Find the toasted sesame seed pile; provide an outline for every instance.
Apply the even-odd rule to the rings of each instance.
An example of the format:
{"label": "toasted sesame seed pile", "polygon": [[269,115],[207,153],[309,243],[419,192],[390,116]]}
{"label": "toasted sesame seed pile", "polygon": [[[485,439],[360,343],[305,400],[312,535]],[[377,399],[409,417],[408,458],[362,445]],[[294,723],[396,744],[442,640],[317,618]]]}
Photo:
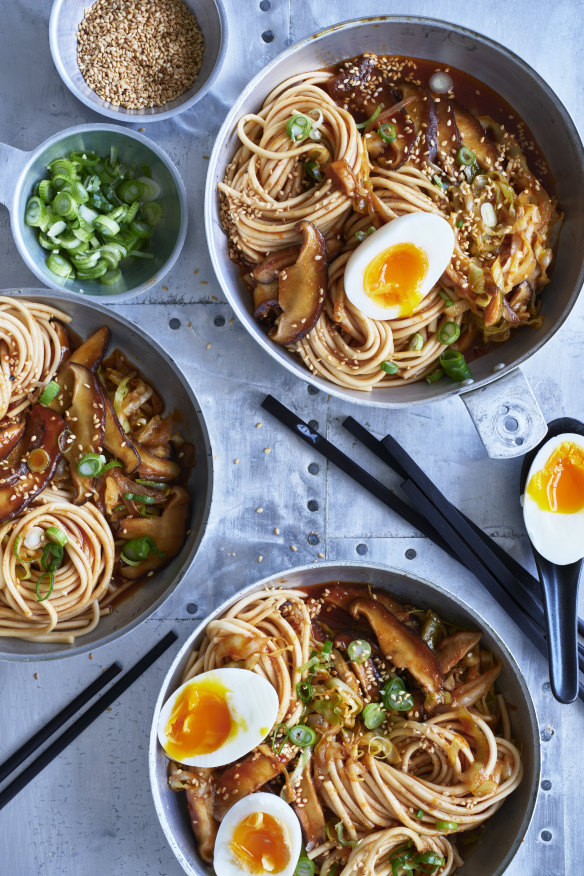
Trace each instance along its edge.
{"label": "toasted sesame seed pile", "polygon": [[183,94],[195,80],[201,68],[204,51],[204,40],[196,19],[181,0],[97,0],[85,13],[77,34],[77,59],[79,68],[87,84],[102,98],[117,106],[132,109],[161,106]]}

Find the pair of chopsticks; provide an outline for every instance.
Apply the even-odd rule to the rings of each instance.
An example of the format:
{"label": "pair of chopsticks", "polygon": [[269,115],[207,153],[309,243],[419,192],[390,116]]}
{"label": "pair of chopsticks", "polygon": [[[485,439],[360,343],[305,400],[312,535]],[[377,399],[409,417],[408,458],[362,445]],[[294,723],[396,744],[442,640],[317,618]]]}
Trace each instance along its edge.
{"label": "pair of chopsticks", "polygon": [[[268,394],[261,406],[311,446],[447,553],[473,573],[544,657],[548,658],[545,617],[539,582],[475,524],[451,504],[409,455],[390,434],[379,440],[353,418],[346,418],[342,426],[404,480],[400,487],[412,505],[403,500],[272,396]],[[579,667],[584,673],[584,648],[579,644]],[[584,636],[584,621],[578,617],[578,632]],[[579,683],[579,698],[584,701],[584,683]]]}
{"label": "pair of chopsticks", "polygon": [[[96,719],[103,712],[125,692],[179,637],[174,631],[170,631],[124,675],[55,740],[0,792],[0,810],[4,807]],[[0,766],[0,783],[13,773],[20,765],[98,693],[104,689],[114,677],[121,672],[121,666],[115,662],[97,678],[66,706],[44,727],[28,740]]]}

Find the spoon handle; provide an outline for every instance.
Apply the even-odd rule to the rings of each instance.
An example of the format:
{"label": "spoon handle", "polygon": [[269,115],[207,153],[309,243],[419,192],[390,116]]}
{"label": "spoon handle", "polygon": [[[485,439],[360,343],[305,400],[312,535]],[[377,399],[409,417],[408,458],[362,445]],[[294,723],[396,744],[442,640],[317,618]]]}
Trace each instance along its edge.
{"label": "spoon handle", "polygon": [[582,561],[562,566],[557,565],[538,555],[536,559],[542,585],[548,634],[548,647],[550,667],[550,681],[555,698],[565,704],[573,702],[578,694],[578,639],[577,622],[578,588]]}

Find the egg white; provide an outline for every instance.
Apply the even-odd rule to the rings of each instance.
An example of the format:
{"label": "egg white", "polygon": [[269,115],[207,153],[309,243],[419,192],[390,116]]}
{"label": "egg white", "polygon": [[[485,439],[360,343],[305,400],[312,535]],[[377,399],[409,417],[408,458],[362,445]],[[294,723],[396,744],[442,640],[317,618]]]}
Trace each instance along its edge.
{"label": "egg white", "polygon": [[[524,521],[530,540],[537,551],[548,560],[559,565],[565,565],[581,559],[584,554],[584,509],[574,513],[553,512],[541,509],[526,491],[522,497]],[[543,468],[556,448],[565,441],[573,442],[584,450],[584,437],[575,433],[564,433],[547,441],[535,456],[527,478],[526,487],[533,475]]]}
{"label": "egg white", "polygon": [[[289,804],[276,795],[264,792],[258,792],[243,797],[229,809],[220,824],[215,843],[213,867],[217,876],[240,876],[244,872],[236,861],[230,847],[234,832],[238,824],[249,815],[260,812],[268,814],[277,819],[282,823],[288,835],[288,843],[290,850],[290,860],[288,866],[278,872],[276,876],[292,876],[302,849],[302,837],[300,824],[298,818]],[[267,871],[262,871],[260,875],[273,876]]]}
{"label": "egg white", "polygon": [[383,251],[396,244],[410,243],[416,246],[426,254],[428,269],[420,287],[421,301],[438,281],[450,262],[454,247],[455,237],[453,229],[443,217],[431,213],[418,212],[405,215],[389,222],[367,237],[354,251],[346,264],[343,278],[345,291],[351,303],[365,315],[374,319],[385,320],[407,315],[401,313],[399,306],[382,307],[375,303],[365,292],[364,283],[365,271],[372,260]]}
{"label": "egg white", "polygon": [[254,749],[266,737],[276,720],[279,704],[277,692],[267,680],[256,673],[243,668],[219,668],[201,674],[181,685],[170,697],[161,709],[158,724],[158,735],[159,741],[167,756],[171,757],[166,748],[167,742],[166,727],[177,698],[184,689],[190,686],[195,686],[203,680],[215,680],[226,688],[226,700],[233,719],[238,726],[233,734],[214,752],[182,758],[179,762],[199,767],[219,767],[236,761]]}

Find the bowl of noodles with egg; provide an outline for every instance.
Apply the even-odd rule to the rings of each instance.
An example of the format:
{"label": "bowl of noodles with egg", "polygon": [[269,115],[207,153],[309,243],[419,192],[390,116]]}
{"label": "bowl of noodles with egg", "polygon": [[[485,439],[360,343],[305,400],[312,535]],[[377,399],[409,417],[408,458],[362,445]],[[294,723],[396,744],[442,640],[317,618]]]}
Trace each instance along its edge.
{"label": "bowl of noodles with egg", "polygon": [[173,852],[188,876],[280,873],[284,876],[415,874],[501,876],[523,840],[535,806],[540,772],[539,738],[534,706],[517,664],[502,640],[473,609],[435,584],[377,564],[325,563],[275,574],[234,594],[199,625],[179,651],[164,681],[155,706],[149,752],[150,779],[157,815]]}
{"label": "bowl of noodles with egg", "polygon": [[0,340],[3,375],[0,397],[0,659],[25,660],[61,657],[97,648],[134,628],[161,606],[180,582],[194,559],[204,534],[211,501],[213,475],[211,451],[204,417],[191,387],[171,357],[139,328],[109,309],[67,293],[52,294],[47,290],[12,290],[0,296]]}
{"label": "bowl of noodles with egg", "polygon": [[576,203],[584,182],[583,147],[570,117],[555,94],[523,60],[486,37],[445,22],[412,17],[386,16],[341,23],[307,38],[280,54],[247,85],[227,116],[215,143],[208,173],[205,204],[207,237],[216,274],[232,307],[252,337],[282,366],[327,392],[347,400],[381,406],[422,403],[481,387],[516,368],[553,335],[569,314],[584,280],[584,224]]}

